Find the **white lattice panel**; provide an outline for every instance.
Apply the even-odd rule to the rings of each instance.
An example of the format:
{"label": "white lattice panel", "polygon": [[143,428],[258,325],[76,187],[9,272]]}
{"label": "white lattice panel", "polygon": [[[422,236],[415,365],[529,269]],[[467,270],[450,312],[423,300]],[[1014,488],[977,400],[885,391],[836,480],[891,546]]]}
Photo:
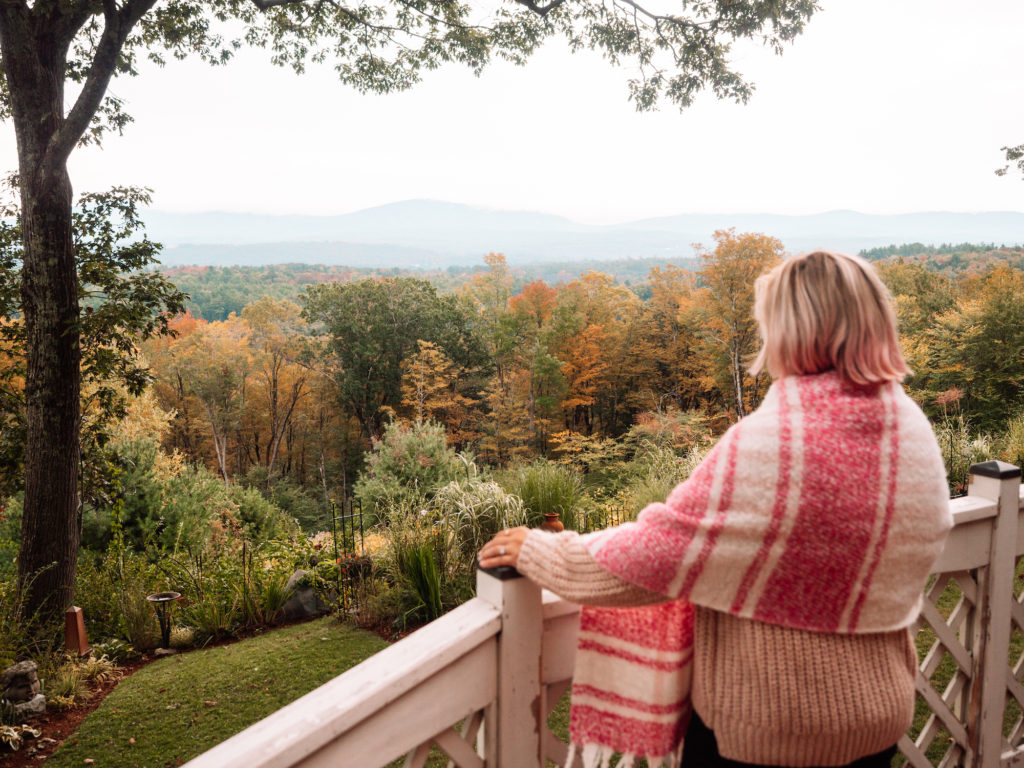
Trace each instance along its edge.
{"label": "white lattice panel", "polygon": [[968,750],[967,711],[973,665],[972,653],[977,643],[977,626],[978,586],[974,572],[961,571],[936,575],[925,592],[924,602],[916,633],[920,662],[916,683],[917,693],[916,720],[918,724],[924,715],[924,723],[915,735],[914,730],[900,741],[899,748],[908,763],[916,768],[951,768],[962,765]]}
{"label": "white lattice panel", "polygon": [[1011,620],[1011,634],[1007,659],[1009,666],[1009,673],[1007,677],[1007,699],[1003,733],[1007,740],[1005,748],[1009,750],[1020,749],[1024,743],[1024,667],[1024,578],[1024,557],[1017,557],[1015,564],[1013,597],[1010,602]]}

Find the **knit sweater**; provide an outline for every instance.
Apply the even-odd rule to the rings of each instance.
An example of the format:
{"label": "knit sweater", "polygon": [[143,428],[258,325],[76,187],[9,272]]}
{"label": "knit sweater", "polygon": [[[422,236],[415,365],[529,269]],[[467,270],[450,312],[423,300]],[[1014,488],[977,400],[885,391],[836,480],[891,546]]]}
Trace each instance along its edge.
{"label": "knit sweater", "polygon": [[[531,533],[519,557],[520,568],[543,585],[584,603],[573,691],[572,740],[588,766],[602,764],[613,750],[669,767],[677,764],[679,740],[691,705],[717,734],[723,755],[746,762],[774,765],[840,765],[891,746],[910,724],[915,659],[907,630],[919,612],[924,582],[952,524],[941,456],[928,420],[897,383],[855,388],[830,371],[776,380],[758,410],[731,427],[684,483],[675,488],[665,502],[648,505],[637,520],[558,545]],[[617,612],[590,606],[605,602],[651,606]]]}
{"label": "knit sweater", "polygon": [[[715,733],[722,757],[753,764],[795,766],[841,765],[892,746],[908,729],[912,720],[916,655],[909,630],[851,635],[826,634],[778,626],[697,607],[695,626],[692,699],[695,710]],[[531,530],[520,550],[517,567],[522,574],[567,600],[583,604],[612,607],[650,605],[667,598],[620,579],[598,564],[573,531],[554,534]]]}

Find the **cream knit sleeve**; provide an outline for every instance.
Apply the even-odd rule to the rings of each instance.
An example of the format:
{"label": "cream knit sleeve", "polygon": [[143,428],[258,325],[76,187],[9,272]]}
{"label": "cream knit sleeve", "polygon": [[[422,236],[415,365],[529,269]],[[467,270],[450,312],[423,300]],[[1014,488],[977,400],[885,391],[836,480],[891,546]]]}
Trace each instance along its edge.
{"label": "cream knit sleeve", "polygon": [[570,530],[555,534],[533,529],[526,538],[519,552],[517,570],[539,585],[572,602],[594,606],[615,607],[648,605],[666,601],[666,597],[631,584],[614,575],[598,564],[579,540],[579,534]]}

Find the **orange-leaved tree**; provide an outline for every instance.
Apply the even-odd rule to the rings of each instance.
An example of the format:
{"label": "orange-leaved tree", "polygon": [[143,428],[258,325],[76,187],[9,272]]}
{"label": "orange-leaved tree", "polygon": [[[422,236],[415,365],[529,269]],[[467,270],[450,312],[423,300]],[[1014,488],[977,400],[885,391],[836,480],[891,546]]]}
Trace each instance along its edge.
{"label": "orange-leaved tree", "polygon": [[709,351],[715,361],[709,377],[729,392],[739,418],[746,415],[749,407],[755,407],[759,398],[760,377],[752,379],[746,374],[746,368],[758,348],[759,336],[758,325],[753,315],[754,285],[757,277],[781,262],[785,253],[783,245],[778,239],[758,233],[736,234],[734,228],[714,232],[715,249],[710,251],[698,246],[702,264],[698,276],[704,289],[703,302],[705,309],[703,335],[711,347]]}

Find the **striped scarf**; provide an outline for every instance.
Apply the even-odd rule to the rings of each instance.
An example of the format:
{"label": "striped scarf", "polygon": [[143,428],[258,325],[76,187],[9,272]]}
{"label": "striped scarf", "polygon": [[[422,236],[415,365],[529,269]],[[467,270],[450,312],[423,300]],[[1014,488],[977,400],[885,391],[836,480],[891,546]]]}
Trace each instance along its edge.
{"label": "striped scarf", "polygon": [[589,551],[603,567],[628,582],[665,596],[670,602],[643,608],[583,608],[572,696],[570,766],[579,752],[585,768],[606,768],[614,752],[622,753],[621,768],[644,756],[650,767],[678,765],[688,718],[693,636],[694,604],[741,617],[802,630],[846,634],[890,631],[912,625],[920,609],[924,582],[952,524],[943,461],[929,422],[897,383],[862,389],[847,387],[834,372],[776,380],[758,410],[730,428],[686,481],[675,488],[664,503],[650,504],[634,522],[582,537]]}

